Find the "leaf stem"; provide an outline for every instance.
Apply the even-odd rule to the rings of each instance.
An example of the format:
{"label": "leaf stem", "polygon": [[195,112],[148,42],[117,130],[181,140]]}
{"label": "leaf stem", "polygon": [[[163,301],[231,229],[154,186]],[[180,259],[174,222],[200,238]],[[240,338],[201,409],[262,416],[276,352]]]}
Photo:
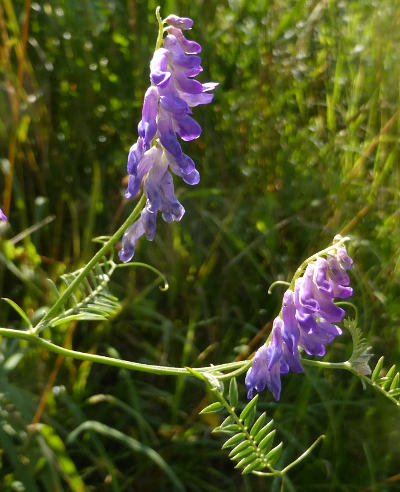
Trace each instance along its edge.
{"label": "leaf stem", "polygon": [[298,464],[306,458],[313,450],[319,443],[319,442],[327,436],[323,435],[320,435],[299,457],[284,468],[281,472],[282,475]]}

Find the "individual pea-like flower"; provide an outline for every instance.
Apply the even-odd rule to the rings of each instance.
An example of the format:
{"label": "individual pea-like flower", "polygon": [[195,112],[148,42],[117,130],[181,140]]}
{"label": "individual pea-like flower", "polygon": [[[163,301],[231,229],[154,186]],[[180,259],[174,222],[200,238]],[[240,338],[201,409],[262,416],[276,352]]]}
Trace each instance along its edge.
{"label": "individual pea-like flower", "polygon": [[3,211],[0,208],[0,220],[6,222],[7,220],[7,218]]}
{"label": "individual pea-like flower", "polygon": [[169,15],[164,21],[168,26],[165,30],[168,34],[163,40],[163,46],[155,51],[150,64],[150,77],[151,85],[145,93],[141,120],[138,125],[138,139],[129,152],[127,166],[129,177],[127,189],[125,194],[126,198],[135,198],[142,187],[147,200],[144,208],[138,221],[128,228],[123,237],[120,258],[123,262],[128,262],[133,257],[138,239],[144,234],[148,240],[153,240],[156,232],[157,215],[160,211],[165,222],[180,221],[185,212],[184,208],[175,197],[172,173],[182,178],[186,184],[195,185],[199,183],[200,176],[192,159],[183,152],[177,136],[186,141],[197,139],[201,133],[201,127],[191,116],[193,107],[211,102],[213,98],[212,90],[219,84],[212,82],[202,84],[194,79],[202,70],[201,59],[197,54],[201,52],[201,46],[197,42],[188,40],[181,31],[191,29],[193,23],[192,19]]}
{"label": "individual pea-like flower", "polygon": [[[341,329],[333,323],[341,322],[346,312],[334,303],[334,298],[349,298],[353,293],[347,271],[353,263],[344,246],[340,245],[327,254],[327,258],[319,257],[308,264],[303,275],[296,279],[294,290],[288,289],[284,294],[281,312],[274,320],[272,331],[271,341],[259,348],[247,373],[245,382],[248,390],[248,397],[251,398],[254,390],[259,392],[268,387],[277,401],[280,397],[281,387],[280,375],[290,371],[303,372],[299,356],[299,348],[303,349],[308,355],[317,356],[325,356],[326,346],[342,333]],[[335,241],[342,239],[336,236]]]}

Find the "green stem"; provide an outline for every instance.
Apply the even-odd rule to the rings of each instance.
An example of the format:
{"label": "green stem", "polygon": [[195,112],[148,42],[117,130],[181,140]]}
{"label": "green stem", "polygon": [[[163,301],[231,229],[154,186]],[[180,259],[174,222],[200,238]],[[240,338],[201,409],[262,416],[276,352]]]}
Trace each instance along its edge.
{"label": "green stem", "polygon": [[[160,375],[170,375],[174,376],[193,375],[189,368],[171,367],[146,364],[128,361],[105,356],[77,351],[59,346],[49,341],[39,337],[35,329],[25,330],[19,330],[4,328],[0,328],[0,336],[6,336],[12,338],[17,338],[35,343],[51,352],[68,357],[107,365],[130,370]],[[400,402],[398,401],[374,381],[367,377],[357,373],[348,361],[337,363],[307,359],[301,359],[302,364],[329,369],[336,369],[347,370],[359,378],[366,384],[371,386],[393,402],[400,407]],[[229,379],[242,373],[251,365],[251,361],[245,360],[212,366],[196,368],[195,371],[202,373],[217,373],[223,371],[233,370],[233,372],[224,375],[216,374],[217,378],[221,380]]]}
{"label": "green stem", "polygon": [[[33,330],[24,331],[5,328],[0,328],[0,336],[5,336],[13,338],[17,338],[32,342],[50,351],[63,356],[112,366],[135,371],[161,375],[171,375],[175,376],[186,375],[191,375],[190,371],[184,368],[153,365],[128,361],[100,355],[87,353],[65,348],[39,337]],[[248,362],[249,361],[240,361],[213,366],[196,368],[200,372],[211,372],[234,369]]]}
{"label": "green stem", "polygon": [[242,366],[235,370],[226,374],[222,375],[216,375],[217,379],[221,381],[225,380],[229,380],[234,377],[236,377],[240,375],[244,372],[248,370],[252,363],[252,360],[248,360],[246,361],[242,361],[246,363],[242,365]]}
{"label": "green stem", "polygon": [[[306,458],[313,450],[319,443],[319,442],[327,436],[324,435],[320,435],[314,442],[295,460],[288,465],[283,469],[278,472],[282,475],[283,475],[287,473],[290,469],[294,467]],[[271,476],[271,473],[267,473],[259,471],[252,472],[260,476]]]}
{"label": "green stem", "polygon": [[155,15],[158,22],[159,28],[158,35],[155,48],[155,51],[158,50],[161,46],[163,38],[163,34],[164,24],[162,19],[160,15],[160,6],[157,6]]}
{"label": "green stem", "polygon": [[325,368],[326,369],[334,369],[347,370],[351,372],[352,372],[350,363],[348,361],[339,363],[329,362],[316,360],[306,359],[301,358],[301,363],[307,365]]}
{"label": "green stem", "polygon": [[126,220],[120,227],[92,258],[73,281],[61,295],[40,321],[33,329],[31,333],[33,334],[37,334],[47,326],[47,321],[52,319],[75,289],[88,274],[91,270],[108,251],[111,250],[123,234],[139,215],[146,199],[144,194],[140,199],[132,212]]}

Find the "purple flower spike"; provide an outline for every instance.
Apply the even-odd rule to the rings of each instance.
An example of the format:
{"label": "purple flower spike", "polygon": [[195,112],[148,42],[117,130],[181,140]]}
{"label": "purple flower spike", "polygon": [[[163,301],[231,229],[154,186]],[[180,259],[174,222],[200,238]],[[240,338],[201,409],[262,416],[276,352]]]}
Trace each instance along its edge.
{"label": "purple flower spike", "polygon": [[211,102],[214,96],[210,93],[219,84],[212,82],[203,84],[194,79],[202,70],[201,59],[197,54],[201,52],[201,47],[197,42],[186,39],[181,30],[191,28],[193,23],[192,19],[170,15],[164,21],[169,24],[167,36],[163,39],[161,47],[155,51],[150,64],[150,78],[152,85],[145,93],[142,114],[142,118],[138,125],[139,138],[129,151],[127,167],[129,178],[125,197],[129,199],[136,197],[142,187],[147,200],[139,220],[128,229],[123,237],[120,257],[122,261],[130,261],[134,253],[137,241],[145,233],[147,240],[153,240],[156,233],[158,211],[165,222],[180,221],[186,211],[175,196],[173,178],[170,171],[182,178],[186,184],[195,185],[199,183],[200,176],[192,159],[182,152],[178,137],[185,141],[197,139],[201,134],[201,127],[191,116],[193,107]]}
{"label": "purple flower spike", "polygon": [[352,295],[352,288],[348,286],[350,280],[346,272],[351,266],[353,261],[348,255],[345,246],[339,246],[333,253],[329,253],[327,259],[320,257],[308,264],[303,275],[296,279],[294,292],[290,289],[284,293],[281,315],[274,319],[271,341],[258,350],[253,360],[252,367],[248,370],[245,381],[248,389],[248,397],[252,399],[253,391],[262,391],[267,386],[274,396],[275,400],[279,400],[281,388],[280,375],[290,371],[297,372],[303,372],[299,356],[299,347],[312,356],[325,356],[326,346],[342,333],[341,329],[333,323],[341,321],[346,312],[334,303],[334,297],[346,298]]}
{"label": "purple flower spike", "polygon": [[3,211],[0,208],[0,220],[6,222],[7,222],[7,218]]}
{"label": "purple flower spike", "polygon": [[180,29],[187,30],[191,29],[193,25],[193,20],[189,18],[184,17],[180,17],[173,14],[170,14],[165,20],[166,23],[170,25]]}

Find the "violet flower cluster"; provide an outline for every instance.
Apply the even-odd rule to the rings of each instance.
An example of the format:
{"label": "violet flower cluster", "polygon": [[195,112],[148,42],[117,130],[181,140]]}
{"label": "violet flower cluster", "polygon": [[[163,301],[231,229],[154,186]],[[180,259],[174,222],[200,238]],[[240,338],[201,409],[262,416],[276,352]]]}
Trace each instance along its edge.
{"label": "violet flower cluster", "polygon": [[197,54],[201,52],[201,47],[197,42],[186,39],[181,30],[191,29],[193,23],[192,19],[170,15],[165,19],[167,35],[163,41],[163,46],[155,51],[150,64],[150,75],[151,85],[145,93],[141,120],[138,126],[138,140],[130,149],[127,166],[129,177],[126,198],[135,198],[142,187],[147,200],[140,217],[125,233],[122,240],[122,248],[119,255],[123,262],[129,262],[134,254],[137,241],[144,233],[148,240],[153,240],[155,236],[157,215],[160,211],[165,222],[180,221],[186,211],[175,196],[173,179],[170,171],[183,179],[187,184],[194,185],[198,184],[200,177],[192,159],[183,152],[176,135],[186,142],[196,139],[201,135],[201,127],[191,116],[193,107],[211,102],[214,95],[209,93],[219,84],[212,82],[202,84],[193,78],[202,71],[201,59]]}
{"label": "violet flower cluster", "polygon": [[336,336],[341,335],[342,331],[336,324],[344,318],[345,311],[334,303],[334,298],[347,298],[353,295],[353,289],[349,286],[350,280],[346,272],[351,267],[353,260],[348,256],[345,246],[341,245],[334,251],[329,253],[326,258],[320,257],[308,264],[303,275],[296,279],[293,290],[289,289],[284,294],[281,313],[274,319],[270,343],[264,345],[257,350],[251,366],[247,373],[245,382],[248,390],[248,398],[252,398],[254,389],[259,392],[268,387],[277,401],[280,397],[281,387],[280,375],[287,373],[291,370],[295,372],[303,372],[299,356],[299,347],[311,356],[325,356],[325,346],[333,341]]}
{"label": "violet flower cluster", "polygon": [[3,211],[0,208],[0,220],[4,221],[5,223],[7,220],[7,218]]}

